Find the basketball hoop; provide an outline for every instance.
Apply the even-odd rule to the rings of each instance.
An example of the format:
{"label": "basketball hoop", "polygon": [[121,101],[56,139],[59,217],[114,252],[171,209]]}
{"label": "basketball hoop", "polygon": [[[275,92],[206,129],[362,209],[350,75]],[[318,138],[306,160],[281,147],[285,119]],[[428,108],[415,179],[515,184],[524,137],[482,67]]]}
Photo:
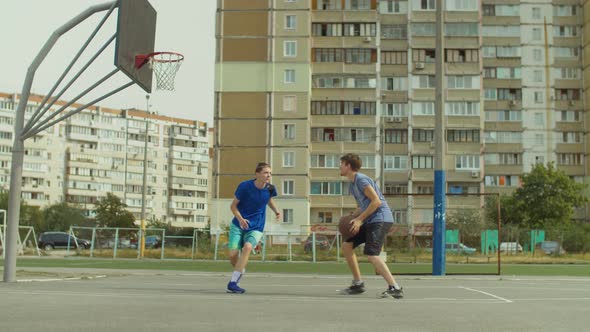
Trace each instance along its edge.
{"label": "basketball hoop", "polygon": [[148,63],[155,75],[156,79],[156,90],[167,90],[171,91],[174,90],[174,84],[175,76],[185,58],[182,54],[173,52],[156,52],[145,55],[137,55],[135,59],[135,65],[137,69]]}

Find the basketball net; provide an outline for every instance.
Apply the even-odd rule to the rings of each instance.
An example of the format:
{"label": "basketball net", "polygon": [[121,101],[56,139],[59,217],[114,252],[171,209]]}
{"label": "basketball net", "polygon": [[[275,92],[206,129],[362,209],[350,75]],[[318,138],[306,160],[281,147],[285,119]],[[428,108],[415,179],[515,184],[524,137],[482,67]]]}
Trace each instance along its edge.
{"label": "basketball net", "polygon": [[154,73],[156,78],[156,90],[165,90],[174,91],[174,86],[175,76],[177,72],[182,64],[184,57],[182,54],[171,52],[160,52],[150,55],[148,62]]}

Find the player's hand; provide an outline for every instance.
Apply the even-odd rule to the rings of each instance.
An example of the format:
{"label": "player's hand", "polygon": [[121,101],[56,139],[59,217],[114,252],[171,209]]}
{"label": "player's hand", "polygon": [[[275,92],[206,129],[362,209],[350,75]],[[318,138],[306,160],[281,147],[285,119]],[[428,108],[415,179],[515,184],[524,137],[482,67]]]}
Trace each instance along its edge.
{"label": "player's hand", "polygon": [[239,220],[240,226],[241,228],[245,230],[246,229],[249,227],[249,220],[241,218],[243,219]]}
{"label": "player's hand", "polygon": [[282,215],[280,211],[276,211],[278,212],[275,212],[276,220],[279,221],[281,220],[281,217]]}
{"label": "player's hand", "polygon": [[359,219],[354,218],[356,219],[349,220],[351,221],[348,223],[352,224],[351,228],[350,229],[352,234],[355,235],[359,232],[361,225],[362,227],[363,221]]}

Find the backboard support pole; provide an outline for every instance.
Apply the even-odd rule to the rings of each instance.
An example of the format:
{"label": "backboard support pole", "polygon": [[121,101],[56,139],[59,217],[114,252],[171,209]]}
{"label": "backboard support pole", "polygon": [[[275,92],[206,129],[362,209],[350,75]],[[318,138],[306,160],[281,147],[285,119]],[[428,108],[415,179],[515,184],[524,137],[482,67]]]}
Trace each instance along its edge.
{"label": "backboard support pole", "polygon": [[14,141],[12,151],[11,174],[6,237],[6,254],[4,262],[3,281],[7,283],[10,282],[16,282],[16,268],[17,246],[20,212],[20,207],[22,183],[23,162],[24,158],[24,139],[23,135],[25,112],[35,74],[40,65],[61,36],[85,20],[92,15],[98,12],[109,10],[118,1],[112,1],[104,4],[92,6],[77,16],[68,21],[54,32],[46,42],[29,67],[27,71],[15,117]]}

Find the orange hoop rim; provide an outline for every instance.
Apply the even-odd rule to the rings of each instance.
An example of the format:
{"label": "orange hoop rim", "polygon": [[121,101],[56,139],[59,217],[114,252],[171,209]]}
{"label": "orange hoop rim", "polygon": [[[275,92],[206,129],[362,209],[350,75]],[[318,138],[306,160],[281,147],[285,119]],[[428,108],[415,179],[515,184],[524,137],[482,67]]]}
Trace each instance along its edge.
{"label": "orange hoop rim", "polygon": [[[146,63],[150,62],[167,63],[180,62],[184,60],[184,56],[180,53],[168,51],[164,51],[160,52],[155,52],[143,55],[136,55],[135,60],[135,67],[138,69],[145,65]],[[178,58],[168,59],[161,59],[155,58],[159,55],[168,55],[175,56]]]}

